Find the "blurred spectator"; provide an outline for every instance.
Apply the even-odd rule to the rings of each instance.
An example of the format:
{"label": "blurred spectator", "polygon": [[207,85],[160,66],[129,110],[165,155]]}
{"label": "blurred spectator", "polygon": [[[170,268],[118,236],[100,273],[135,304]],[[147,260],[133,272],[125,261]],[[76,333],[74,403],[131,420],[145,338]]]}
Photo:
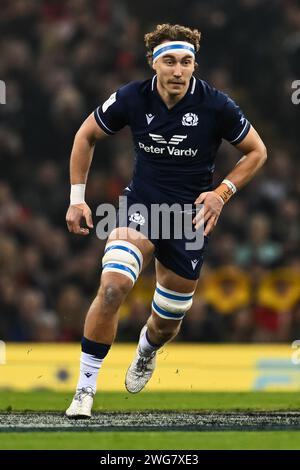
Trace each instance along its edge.
{"label": "blurred spectator", "polygon": [[259,262],[262,266],[270,267],[274,266],[281,261],[282,252],[282,248],[279,243],[271,240],[271,231],[270,220],[264,215],[260,214],[256,214],[248,221],[249,225],[249,231],[248,235],[249,239],[246,244],[241,244],[237,249],[236,256],[236,260],[239,265],[247,267]]}
{"label": "blurred spectator", "polygon": [[70,284],[66,284],[62,288],[57,300],[56,309],[59,319],[60,335],[60,339],[64,341],[76,340],[78,341],[81,339],[84,320],[88,303],[79,288]]}

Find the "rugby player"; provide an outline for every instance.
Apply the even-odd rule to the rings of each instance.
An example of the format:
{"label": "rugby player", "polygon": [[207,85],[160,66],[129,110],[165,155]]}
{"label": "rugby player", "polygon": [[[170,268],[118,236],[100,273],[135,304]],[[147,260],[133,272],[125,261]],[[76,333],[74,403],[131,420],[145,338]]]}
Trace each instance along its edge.
{"label": "rugby player", "polygon": [[[139,212],[118,220],[118,224],[109,236],[102,261],[103,267],[99,290],[87,313],[81,346],[80,375],[75,396],[65,414],[70,418],[90,418],[98,372],[115,338],[118,322],[118,309],[140,274],[154,256],[157,282],[152,305],[152,310],[146,325],[142,328],[135,356],[126,374],[125,385],[129,392],[136,393],[143,389],[153,374],[157,350],[177,335],[184,317],[191,307],[209,235],[215,226],[225,203],[252,178],[265,161],[267,156],[264,143],[233,100],[204,81],[196,78],[194,72],[197,67],[195,56],[200,46],[201,32],[179,25],[162,24],[156,26],[155,30],[145,35],[148,61],[154,72],[153,78],[143,81],[134,81],[117,90],[85,120],[75,137],[70,164],[71,186],[70,206],[66,218],[69,231],[81,235],[88,235],[93,227],[91,211],[85,200],[85,187],[96,141],[117,132],[125,126],[130,126],[135,150],[135,166],[132,181],[124,191],[129,204],[142,203],[148,209],[153,204],[172,203],[202,205],[203,210],[196,212],[193,221],[196,230],[204,226],[204,243],[201,249],[187,250],[185,238],[153,239],[144,235],[139,229],[145,220],[144,215]],[[223,138],[242,152],[243,156],[218,187],[213,190],[212,181],[216,154]],[[83,228],[80,223],[85,218],[87,228]],[[133,221],[137,224],[134,228],[129,224]]]}

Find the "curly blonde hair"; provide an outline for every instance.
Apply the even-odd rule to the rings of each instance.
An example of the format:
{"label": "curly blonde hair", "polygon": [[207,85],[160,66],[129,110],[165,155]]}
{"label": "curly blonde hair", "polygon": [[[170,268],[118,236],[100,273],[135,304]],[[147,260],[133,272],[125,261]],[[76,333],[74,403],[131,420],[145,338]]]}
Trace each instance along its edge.
{"label": "curly blonde hair", "polygon": [[200,44],[201,32],[196,29],[193,30],[187,27],[178,24],[172,25],[168,23],[164,24],[158,24],[155,30],[149,33],[145,33],[144,40],[147,49],[147,53],[146,55],[149,65],[152,66],[153,60],[153,49],[164,41],[185,41],[189,42],[194,45],[196,53],[200,48]]}

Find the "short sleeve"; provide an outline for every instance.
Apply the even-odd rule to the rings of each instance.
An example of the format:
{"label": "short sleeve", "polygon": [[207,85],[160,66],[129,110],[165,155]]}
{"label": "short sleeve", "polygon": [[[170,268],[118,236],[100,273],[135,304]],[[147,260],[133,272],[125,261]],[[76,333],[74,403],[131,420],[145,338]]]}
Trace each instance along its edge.
{"label": "short sleeve", "polygon": [[248,120],[247,120],[239,107],[230,97],[225,97],[227,98],[225,103],[221,110],[220,120],[221,132],[221,136],[232,144],[236,145],[242,141],[246,136],[250,129],[250,124]]}
{"label": "short sleeve", "polygon": [[126,101],[122,94],[122,89],[120,89],[113,93],[102,105],[95,109],[94,114],[96,121],[101,128],[105,133],[110,135],[114,134],[128,124],[128,120],[126,106]]}

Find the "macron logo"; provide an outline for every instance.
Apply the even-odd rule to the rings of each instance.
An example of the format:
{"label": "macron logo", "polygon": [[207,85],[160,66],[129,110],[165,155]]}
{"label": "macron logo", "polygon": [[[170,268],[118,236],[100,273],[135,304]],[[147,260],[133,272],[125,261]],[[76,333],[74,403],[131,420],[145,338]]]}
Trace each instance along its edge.
{"label": "macron logo", "polygon": [[194,259],[196,260],[191,260],[191,262],[193,270],[195,270],[196,267],[199,261],[199,260]]}
{"label": "macron logo", "polygon": [[150,113],[151,114],[146,114],[147,124],[150,125],[150,124],[154,118],[155,117],[154,115]]}

